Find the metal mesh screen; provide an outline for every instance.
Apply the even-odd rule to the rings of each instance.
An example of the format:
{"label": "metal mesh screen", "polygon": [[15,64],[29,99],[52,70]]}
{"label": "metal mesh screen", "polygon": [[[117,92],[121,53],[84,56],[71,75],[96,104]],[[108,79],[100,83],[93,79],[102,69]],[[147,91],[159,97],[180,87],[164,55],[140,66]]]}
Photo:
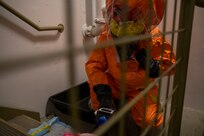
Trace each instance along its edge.
{"label": "metal mesh screen", "polygon": [[[118,112],[105,124],[94,131],[93,133],[97,135],[102,135],[106,133],[115,123],[120,122],[118,130],[120,135],[124,135],[124,120],[123,118],[130,110],[141,98],[146,97],[146,95],[149,91],[154,85],[158,84],[159,88],[159,94],[157,100],[157,106],[159,106],[160,94],[161,92],[162,78],[167,75],[168,77],[166,89],[166,94],[165,99],[161,108],[157,108],[157,117],[159,113],[164,112],[164,122],[161,130],[159,133],[161,136],[166,134],[175,136],[180,134],[180,129],[181,123],[183,104],[185,89],[186,78],[188,63],[188,59],[189,55],[192,24],[194,10],[195,0],[181,0],[180,8],[179,23],[179,27],[177,30],[175,26],[178,1],[174,0],[174,9],[172,27],[172,31],[166,31],[166,24],[167,14],[165,11],[164,17],[162,34],[163,38],[163,45],[165,36],[170,35],[172,36],[171,43],[171,50],[173,53],[174,47],[175,34],[178,34],[176,53],[176,57],[177,59],[175,63],[170,65],[167,71],[161,71],[160,76],[150,83],[148,81],[148,77],[146,77],[146,86],[144,90],[136,97],[128,103],[124,103],[125,93],[122,93],[121,100],[121,106]],[[69,62],[66,66],[70,69],[67,74],[71,85],[74,85],[75,81],[75,64],[74,66],[75,57],[84,51],[84,47],[80,48],[75,48],[73,41],[73,29],[74,25],[72,21],[74,13],[73,12],[73,0],[67,0],[66,2],[67,12],[66,10],[68,24],[67,29],[68,36],[67,39],[67,50],[62,52],[58,52],[50,54],[46,54],[41,61],[43,62],[50,58],[58,57],[64,55],[68,58]],[[149,39],[152,37],[157,37],[158,35],[143,34],[145,35],[125,37],[118,39],[114,41],[115,44],[119,43],[125,45],[127,42],[144,39]],[[7,70],[11,68],[26,64],[28,62],[32,59],[33,62],[38,61],[39,58],[26,58],[24,60],[6,63],[1,63],[1,70]],[[77,119],[79,115],[78,111],[74,107],[71,112],[72,116],[72,120],[73,128],[79,128],[80,124],[77,123]],[[73,93],[67,97],[72,100],[72,105],[76,105],[78,97],[77,91],[72,91]],[[151,123],[146,127],[142,131],[141,135],[146,135],[152,127],[156,120],[157,119],[153,119]],[[122,92],[125,92],[125,87],[124,85],[126,81],[124,80],[125,66],[122,66],[122,73],[121,88]],[[171,92],[169,86],[170,82],[170,70],[175,69],[173,84],[173,88]],[[97,47],[103,48],[110,47],[109,45],[113,41],[107,41],[102,43]],[[147,54],[146,65],[147,67],[150,58],[149,53],[151,48],[147,47]],[[171,99],[171,105],[170,114],[171,115],[167,116],[167,105]],[[93,50],[93,46],[86,45],[86,50],[90,51]],[[152,0],[149,0],[150,7],[152,7]],[[149,68],[146,67],[146,71],[149,74]],[[127,51],[124,49],[123,54]],[[159,63],[163,63],[161,59]],[[128,1],[123,0],[124,3]],[[165,7],[167,7],[167,1]],[[146,105],[143,106],[146,108]],[[151,9],[150,14],[151,16]],[[124,63],[121,64],[124,65]]]}
{"label": "metal mesh screen", "polygon": [[[166,35],[172,35],[171,44],[171,51],[173,51],[174,45],[175,33],[178,33],[177,51],[176,54],[177,60],[175,64],[170,65],[169,69],[165,72],[161,71],[159,78],[155,79],[151,84],[146,81],[146,87],[137,97],[135,97],[132,101],[125,105],[122,98],[122,106],[118,112],[114,116],[114,118],[111,118],[106,124],[94,131],[95,135],[103,135],[111,127],[117,122],[121,122],[120,128],[117,130],[120,131],[120,135],[124,135],[123,126],[124,125],[123,116],[130,110],[132,106],[136,103],[143,97],[145,97],[148,92],[155,84],[159,84],[159,90],[158,103],[159,105],[160,91],[162,82],[162,78],[166,75],[168,75],[168,80],[166,92],[165,100],[163,104],[159,110],[157,110],[157,115],[164,110],[164,122],[161,131],[159,135],[165,135],[168,129],[168,135],[179,135],[182,113],[183,102],[183,98],[185,90],[185,84],[187,69],[189,49],[192,24],[193,15],[194,7],[194,1],[188,1],[182,0],[181,3],[179,23],[179,29],[175,30],[175,26],[178,1],[175,0],[172,27],[172,31],[166,32],[166,19],[167,17],[166,11],[164,17],[164,23],[162,32],[163,36],[163,42]],[[127,42],[136,40],[145,39],[151,38],[152,36],[147,34],[148,35],[143,35],[131,37],[121,38],[113,42],[124,44]],[[170,70],[175,69],[174,83],[173,87],[173,91],[170,92],[169,83],[170,85]],[[171,113],[167,119],[167,104],[172,98],[171,109]],[[155,118],[150,125],[146,127],[143,131],[141,135],[146,135],[151,128],[151,125],[155,122]],[[69,14],[67,19],[71,21],[71,1],[68,1],[67,4],[69,6],[68,11]],[[101,44],[100,48],[106,48],[111,41],[108,41]],[[120,86],[122,90],[126,90],[123,85],[125,81],[122,73],[122,85]],[[72,37],[69,37],[69,48],[73,48],[71,44],[72,44]],[[77,115],[73,109],[74,118],[77,118]],[[87,44],[85,49],[92,50]],[[69,57],[71,63],[73,59],[72,55]],[[69,33],[72,27],[70,24],[69,29],[70,27]],[[152,1],[150,0],[149,2],[151,6]],[[123,66],[123,72],[126,70]],[[182,72],[180,70],[182,69],[186,69]],[[73,98],[73,104],[76,102]],[[74,67],[69,69],[74,70]],[[69,73],[74,73],[73,70]],[[148,67],[146,71],[148,74]],[[170,122],[170,128],[168,127]],[[154,37],[158,35],[153,35]],[[73,65],[70,64],[69,67]],[[182,48],[185,47],[185,50]],[[146,107],[144,104],[144,108]],[[121,97],[124,98],[124,96]],[[149,48],[148,51],[149,53]],[[171,58],[172,60],[172,55]],[[161,62],[162,64],[162,59]]]}

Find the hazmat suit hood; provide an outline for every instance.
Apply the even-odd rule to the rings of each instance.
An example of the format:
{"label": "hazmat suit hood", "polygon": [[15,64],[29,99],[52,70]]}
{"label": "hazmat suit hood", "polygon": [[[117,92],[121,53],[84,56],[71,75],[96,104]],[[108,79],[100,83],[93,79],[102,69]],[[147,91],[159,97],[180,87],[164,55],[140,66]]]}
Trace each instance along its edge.
{"label": "hazmat suit hood", "polygon": [[[133,34],[135,34],[147,31],[151,31],[153,29],[157,26],[158,26],[161,21],[163,17],[164,11],[164,0],[126,0],[126,3],[123,2],[123,0],[106,0],[106,5],[108,22],[110,26],[113,31],[116,31],[117,27],[122,23],[120,22],[126,22],[126,24],[132,24],[131,25],[132,26],[128,26],[130,30],[137,29],[137,32]],[[133,24],[130,23],[134,22],[134,24]],[[113,28],[113,25],[114,26],[114,30]]]}

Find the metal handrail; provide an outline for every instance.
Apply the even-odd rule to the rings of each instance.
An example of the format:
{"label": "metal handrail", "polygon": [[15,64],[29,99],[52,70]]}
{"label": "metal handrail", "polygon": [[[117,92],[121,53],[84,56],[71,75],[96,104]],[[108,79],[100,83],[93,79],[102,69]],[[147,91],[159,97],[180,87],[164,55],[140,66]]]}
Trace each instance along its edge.
{"label": "metal handrail", "polygon": [[59,32],[63,32],[64,28],[64,25],[62,24],[58,24],[58,26],[47,26],[41,27],[36,24],[26,17],[10,6],[6,3],[1,0],[0,1],[0,5],[6,9],[19,18],[34,28],[39,31],[45,31],[58,30]]}

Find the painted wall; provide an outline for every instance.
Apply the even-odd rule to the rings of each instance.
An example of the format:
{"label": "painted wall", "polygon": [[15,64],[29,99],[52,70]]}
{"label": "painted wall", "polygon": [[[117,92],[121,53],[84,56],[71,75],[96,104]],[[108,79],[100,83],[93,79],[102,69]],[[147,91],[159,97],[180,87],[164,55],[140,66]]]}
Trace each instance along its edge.
{"label": "painted wall", "polygon": [[[6,2],[18,11],[40,26],[54,26],[60,23],[64,24],[66,30],[62,33],[58,33],[57,31],[43,32],[39,32],[28,25],[0,6],[0,64],[5,64],[5,62],[12,62],[12,64],[24,60],[24,63],[5,68],[1,67],[0,76],[0,106],[5,106],[40,112],[42,117],[44,115],[46,103],[49,97],[50,96],[70,87],[68,75],[69,68],[67,68],[68,62],[69,61],[59,55],[50,59],[42,59],[42,56],[50,54],[54,55],[70,48],[67,44],[67,29],[65,0],[56,1],[56,0],[15,0],[3,0]],[[83,47],[82,44],[81,27],[85,20],[85,2],[80,0],[75,0],[73,8],[74,10],[74,32],[73,32],[75,47]],[[77,76],[75,84],[81,83],[86,80],[85,72],[83,65],[86,60],[86,55],[82,52],[75,60]],[[28,62],[24,59],[33,58]]]}
{"label": "painted wall", "polygon": [[[69,68],[67,59],[55,53],[60,53],[66,49],[69,49],[69,45],[67,45],[66,40],[68,35],[66,30],[62,33],[59,33],[55,31],[51,32],[38,32],[16,17],[1,7],[0,8],[0,64],[5,64],[11,62],[14,64],[20,60],[25,60],[21,65],[12,65],[5,68],[1,68],[0,75],[0,106],[5,106],[35,111],[40,112],[42,117],[44,115],[46,103],[49,97],[70,87],[68,75]],[[202,103],[202,96],[204,96],[202,79],[204,76],[202,70],[204,66],[203,59],[204,33],[201,28],[203,28],[204,20],[203,9],[196,7],[194,21],[192,40],[192,45],[190,54],[189,67],[185,100],[185,105],[197,109],[204,110]],[[66,29],[67,25],[66,19],[65,0],[58,1],[54,0],[34,0],[36,1],[28,0],[3,0],[28,17],[40,26],[57,25],[60,23],[64,24],[65,28]],[[85,1],[78,0],[74,0],[74,32],[73,32],[75,47],[80,48],[82,45],[81,26],[85,23]],[[81,83],[86,80],[86,77],[84,69],[84,64],[87,59],[85,53],[81,52],[75,60],[76,81],[75,84]],[[57,57],[50,59],[43,59],[42,56],[48,54],[57,55]],[[172,17],[173,12],[172,8],[173,4],[171,1],[168,16]],[[167,21],[167,30],[171,30],[171,21]],[[33,58],[29,62],[24,58]],[[167,37],[170,41],[171,37]]]}
{"label": "painted wall", "polygon": [[185,101],[185,105],[192,108],[204,111],[203,96],[204,98],[204,85],[203,81],[204,75],[203,68],[204,70],[204,25],[203,27],[204,21],[204,8],[197,7],[195,8],[194,17],[193,28],[192,33],[191,46],[188,71],[187,80],[186,90]]}

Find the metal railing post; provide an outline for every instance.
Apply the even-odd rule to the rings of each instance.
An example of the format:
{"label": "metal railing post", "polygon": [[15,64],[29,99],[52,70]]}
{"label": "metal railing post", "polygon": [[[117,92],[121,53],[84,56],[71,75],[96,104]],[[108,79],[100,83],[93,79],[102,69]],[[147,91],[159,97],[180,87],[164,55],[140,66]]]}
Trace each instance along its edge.
{"label": "metal railing post", "polygon": [[186,85],[186,81],[188,66],[189,54],[190,50],[191,36],[192,29],[193,19],[194,12],[195,0],[182,0],[181,3],[180,9],[179,28],[185,29],[185,31],[178,34],[177,48],[177,52],[176,53],[177,59],[181,58],[182,59],[175,69],[174,81],[173,85],[174,87],[178,85],[178,91],[176,91],[172,98],[171,109],[171,114],[174,110],[175,112],[174,116],[172,119],[170,123],[169,130],[168,134],[174,136],[178,136],[180,135],[180,131],[181,125],[182,115],[184,99],[185,89]]}

